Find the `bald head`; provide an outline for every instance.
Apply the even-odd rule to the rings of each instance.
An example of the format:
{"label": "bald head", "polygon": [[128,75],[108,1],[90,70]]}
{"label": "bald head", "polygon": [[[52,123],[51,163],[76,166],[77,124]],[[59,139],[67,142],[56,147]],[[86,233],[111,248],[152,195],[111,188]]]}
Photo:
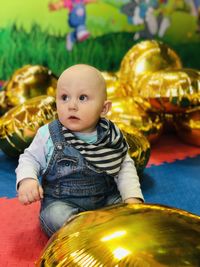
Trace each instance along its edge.
{"label": "bald head", "polygon": [[71,87],[72,85],[76,87],[82,87],[83,89],[88,88],[95,91],[100,97],[104,98],[104,101],[107,97],[106,88],[106,83],[100,71],[94,67],[89,65],[83,64],[78,64],[70,67],[65,70],[61,75],[58,80],[57,87],[57,89]]}
{"label": "bald head", "polygon": [[96,129],[96,126],[100,118],[105,116],[111,108],[111,101],[106,99],[106,84],[104,79],[100,71],[95,68],[91,66],[82,64],[78,64],[71,67],[65,70],[61,75],[58,81],[57,88],[56,102],[57,108],[58,117],[61,123],[67,128],[74,132],[83,132],[87,133],[92,132]]}

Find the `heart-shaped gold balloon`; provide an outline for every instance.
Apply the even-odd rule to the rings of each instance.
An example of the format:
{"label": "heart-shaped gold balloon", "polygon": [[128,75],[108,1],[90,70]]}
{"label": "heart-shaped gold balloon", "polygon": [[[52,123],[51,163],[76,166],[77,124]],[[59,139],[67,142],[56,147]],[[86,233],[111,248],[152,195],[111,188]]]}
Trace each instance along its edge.
{"label": "heart-shaped gold balloon", "polygon": [[29,145],[35,135],[38,128],[43,125],[51,121],[57,117],[55,98],[51,96],[44,95],[40,96],[27,100],[26,102],[11,109],[0,118],[0,147],[4,152],[10,156],[16,156],[23,152],[25,148]]}
{"label": "heart-shaped gold balloon", "polygon": [[41,255],[36,264],[37,267],[48,267],[57,266],[61,267],[68,266],[98,267],[105,266],[113,267],[120,266],[140,266],[144,267],[148,266],[157,267],[172,267],[176,266],[185,267],[190,266],[199,267],[200,243],[200,217],[184,211],[162,206],[150,204],[119,204],[117,205],[94,211],[83,212],[73,218],[52,236]]}
{"label": "heart-shaped gold balloon", "polygon": [[139,79],[135,88],[135,94],[141,98],[142,98],[148,110],[156,112],[174,113],[179,112],[184,112],[188,109],[200,105],[200,74],[197,70],[191,69],[181,69],[177,70],[164,70],[145,75]]}
{"label": "heart-shaped gold balloon", "polygon": [[51,70],[43,66],[37,65],[27,65],[15,71],[10,79],[6,83],[3,88],[3,90],[0,94],[0,113],[3,114],[11,108],[15,106],[19,105],[23,103],[27,100],[34,97],[42,95],[48,95],[55,96],[55,92],[57,84],[57,77],[53,74]]}
{"label": "heart-shaped gold balloon", "polygon": [[161,42],[154,40],[147,40],[138,43],[131,48],[125,55],[122,60],[120,67],[119,73],[119,77],[123,86],[125,86],[129,95],[135,95],[135,88],[137,84],[138,79],[144,75],[155,72],[156,71],[170,68],[173,69],[181,68],[182,64],[180,59],[176,52],[167,45]]}

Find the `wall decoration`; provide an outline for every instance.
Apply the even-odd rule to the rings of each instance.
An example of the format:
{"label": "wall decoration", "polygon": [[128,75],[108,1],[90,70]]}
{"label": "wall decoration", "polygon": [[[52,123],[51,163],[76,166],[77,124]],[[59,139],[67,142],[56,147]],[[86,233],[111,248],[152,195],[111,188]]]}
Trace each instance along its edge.
{"label": "wall decoration", "polygon": [[28,1],[22,0],[13,0],[12,2],[4,1],[1,6],[0,15],[0,80],[8,80],[14,71],[28,64],[37,65],[41,65],[49,68],[58,76],[64,69],[73,64],[80,63],[87,63],[95,66],[103,71],[117,71],[124,55],[132,46],[145,39],[151,39],[160,40],[171,46],[178,53],[182,60],[185,67],[190,68],[200,68],[200,56],[198,52],[200,37],[200,23],[199,0],[143,0],[139,1],[135,0],[97,0],[32,0]]}

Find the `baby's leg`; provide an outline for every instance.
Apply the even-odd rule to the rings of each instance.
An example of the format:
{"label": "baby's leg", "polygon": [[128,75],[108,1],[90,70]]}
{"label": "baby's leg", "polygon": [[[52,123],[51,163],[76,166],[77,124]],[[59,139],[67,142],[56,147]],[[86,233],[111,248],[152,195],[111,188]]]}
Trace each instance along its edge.
{"label": "baby's leg", "polygon": [[67,220],[73,215],[78,213],[79,212],[78,208],[76,208],[68,203],[67,203],[60,201],[55,201],[53,202],[43,209],[41,210],[40,215],[40,220],[41,226],[44,231],[49,237],[59,229],[60,229]]}

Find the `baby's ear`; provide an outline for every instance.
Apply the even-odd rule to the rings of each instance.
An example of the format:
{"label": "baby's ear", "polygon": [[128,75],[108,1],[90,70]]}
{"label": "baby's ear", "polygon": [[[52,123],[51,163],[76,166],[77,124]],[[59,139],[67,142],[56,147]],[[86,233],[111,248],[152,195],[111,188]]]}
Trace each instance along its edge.
{"label": "baby's ear", "polygon": [[101,113],[101,117],[107,116],[105,115],[110,111],[112,106],[112,102],[110,100],[106,100],[104,103],[102,112]]}

